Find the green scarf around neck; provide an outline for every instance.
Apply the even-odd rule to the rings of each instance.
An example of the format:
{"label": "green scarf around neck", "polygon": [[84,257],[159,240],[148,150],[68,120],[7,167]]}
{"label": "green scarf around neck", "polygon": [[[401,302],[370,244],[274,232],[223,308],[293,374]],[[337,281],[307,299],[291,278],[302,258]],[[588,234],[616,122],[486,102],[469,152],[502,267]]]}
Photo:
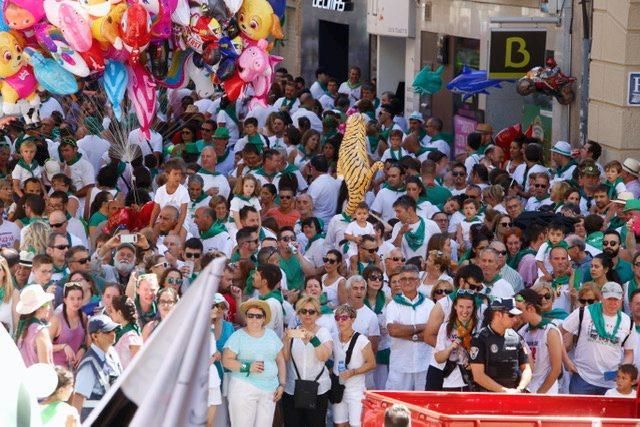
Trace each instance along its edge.
{"label": "green scarf around neck", "polygon": [[150,310],[147,312],[143,312],[140,303],[139,296],[136,296],[136,301],[135,299],[136,306],[138,309],[139,316],[141,321],[146,324],[147,323],[152,320],[157,316],[157,307],[156,302],[152,302]]}
{"label": "green scarf around neck", "polygon": [[200,167],[200,169],[196,172],[199,174],[215,176],[222,175],[218,172],[212,172]]}
{"label": "green scarf around neck", "polygon": [[604,320],[604,316],[601,302],[597,302],[588,306],[588,309],[591,316],[594,327],[599,337],[614,343],[616,342],[617,333],[620,327],[622,319],[622,315],[620,311],[618,311],[617,316],[616,323],[611,333],[607,332]]}
{"label": "green scarf around neck", "polygon": [[308,239],[308,241],[305,247],[305,252],[308,251],[313,243],[314,242],[325,237],[323,233],[316,233],[312,238]]}
{"label": "green scarf around neck", "polygon": [[568,313],[564,310],[559,308],[555,308],[547,312],[542,313],[543,318],[549,319],[552,320],[558,319],[559,320],[564,320],[567,316],[568,318]]}
{"label": "green scarf around neck", "polygon": [[410,302],[404,295],[400,294],[394,295],[396,296],[392,299],[398,304],[410,307],[414,310],[425,301],[425,296],[419,292],[418,292],[417,296],[418,300],[414,303]]}
{"label": "green scarf around neck", "polygon": [[210,228],[204,232],[200,233],[200,239],[202,240],[206,240],[214,237],[219,234],[223,232],[226,232],[227,230],[226,226],[222,223],[214,222]]}
{"label": "green scarf around neck", "polygon": [[522,249],[517,252],[515,256],[509,256],[507,260],[507,264],[512,268],[515,270],[517,270],[520,263],[523,257],[529,254],[531,254],[535,255],[537,251],[535,251],[529,247],[529,248]]}
{"label": "green scarf around neck", "polygon": [[404,234],[404,237],[407,242],[408,246],[414,251],[418,249],[424,244],[425,236],[425,221],[419,217],[419,224],[418,228],[414,231],[409,231]]}
{"label": "green scarf around neck", "polygon": [[542,317],[540,321],[537,325],[534,325],[530,323],[528,324],[529,326],[529,330],[544,329],[548,324],[552,323],[551,320],[551,319],[543,317]]}
{"label": "green scarf around neck", "polygon": [[191,202],[191,208],[195,208],[196,205],[201,202],[208,197],[208,194],[207,194],[203,192],[202,194],[195,199],[192,199]]}
{"label": "green scarf around neck", "polygon": [[136,322],[132,322],[122,326],[122,325],[116,328],[116,343],[129,331],[134,331],[139,337],[141,334],[140,329],[137,323]]}
{"label": "green scarf around neck", "polygon": [[20,166],[29,172],[32,176],[33,177],[35,177],[35,171],[39,166],[39,164],[34,160],[29,164],[26,163],[23,159],[19,159],[18,164]]}
{"label": "green scarf around neck", "polygon": [[320,308],[320,313],[323,314],[333,314],[333,310],[329,305],[329,303],[327,295],[324,291],[323,293],[321,293],[319,298]]}
{"label": "green scarf around neck", "polygon": [[372,310],[376,314],[381,314],[385,306],[386,300],[386,298],[384,293],[381,288],[376,294],[375,299],[375,305],[372,307],[370,303],[368,298],[364,298],[364,304]]}

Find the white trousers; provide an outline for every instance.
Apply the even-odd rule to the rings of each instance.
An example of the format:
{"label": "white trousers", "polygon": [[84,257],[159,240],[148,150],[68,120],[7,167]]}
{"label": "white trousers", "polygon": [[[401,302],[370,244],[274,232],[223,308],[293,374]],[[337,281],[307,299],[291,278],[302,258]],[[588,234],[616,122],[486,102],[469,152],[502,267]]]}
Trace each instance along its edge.
{"label": "white trousers", "polygon": [[229,416],[232,427],[259,427],[272,426],[275,408],[275,403],[273,399],[274,392],[265,391],[254,386],[248,382],[234,378],[231,378],[229,385],[228,403],[229,411]]}
{"label": "white trousers", "polygon": [[426,370],[414,373],[402,373],[390,368],[386,384],[386,390],[418,391],[424,391],[426,383]]}

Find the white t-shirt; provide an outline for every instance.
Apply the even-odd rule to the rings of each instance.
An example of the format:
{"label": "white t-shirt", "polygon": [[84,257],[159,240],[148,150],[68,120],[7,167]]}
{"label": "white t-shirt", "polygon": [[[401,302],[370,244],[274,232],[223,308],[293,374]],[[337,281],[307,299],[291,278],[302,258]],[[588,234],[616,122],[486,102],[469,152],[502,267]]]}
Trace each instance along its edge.
{"label": "white t-shirt", "polygon": [[304,256],[315,268],[319,268],[324,265],[323,258],[326,254],[324,239],[320,238],[320,239],[315,240],[305,252]]}
{"label": "white t-shirt", "polygon": [[167,206],[175,206],[179,211],[183,204],[190,204],[190,199],[188,191],[183,185],[179,185],[176,190],[173,194],[168,194],[166,184],[158,188],[154,198],[154,202],[158,203],[161,209]]}
{"label": "white t-shirt", "polygon": [[371,210],[380,214],[381,219],[386,222],[395,217],[395,212],[393,209],[393,203],[400,197],[406,194],[406,191],[395,191],[388,188],[381,188],[378,192],[371,206]]}
{"label": "white t-shirt", "polygon": [[16,164],[11,174],[12,180],[20,180],[20,188],[24,188],[24,181],[28,179],[33,178],[41,179],[43,170],[41,166],[37,165],[32,171],[27,170],[19,164]]}
{"label": "white t-shirt", "polygon": [[85,159],[90,162],[94,169],[94,171],[98,171],[101,167],[103,153],[108,152],[111,145],[109,142],[97,135],[86,135],[86,136],[77,141],[78,148],[82,150],[86,155]]}
{"label": "white t-shirt", "polygon": [[[425,258],[426,252],[426,248],[431,237],[435,234],[440,233],[440,229],[434,221],[427,219],[421,219],[425,222],[423,244],[416,249],[412,249],[407,242],[406,235],[403,236],[400,248],[405,258],[408,259],[418,256]],[[391,240],[394,241],[399,231],[402,226],[402,222],[398,222],[393,227]],[[410,232],[416,232],[420,225],[420,220],[410,226]]]}
{"label": "white t-shirt", "polygon": [[69,167],[71,171],[71,178],[76,189],[79,190],[86,186],[95,184],[95,180],[96,174],[94,168],[90,162],[84,158],[81,158],[71,165]]}
{"label": "white t-shirt", "polygon": [[[315,348],[310,342],[305,345],[302,340],[296,338],[292,339],[291,356],[295,361],[300,377],[297,376],[291,358],[287,364],[287,379],[285,387],[285,394],[294,395],[295,380],[298,379],[314,381],[322,371],[321,375],[318,379],[318,394],[321,395],[327,392],[331,386],[331,382],[329,377],[329,373],[325,366],[324,362],[318,360],[315,354]],[[333,338],[328,330],[321,326],[315,334],[322,344],[329,343],[333,346]]]}
{"label": "white t-shirt", "polygon": [[503,278],[501,278],[491,285],[493,286],[487,286],[485,282],[485,293],[493,298],[513,298],[515,292],[513,286]]}
{"label": "white t-shirt", "polygon": [[[433,352],[436,353],[446,349],[457,339],[457,332],[455,328],[452,329],[451,337],[448,338],[446,328],[448,323],[446,320],[440,327],[437,336],[436,345]],[[463,379],[459,368],[457,367],[451,371],[450,375],[444,378],[443,383],[443,388],[458,388],[467,386]],[[460,346],[458,349],[451,352],[458,352],[458,357],[462,352]],[[451,354],[449,358],[453,361]],[[443,368],[446,363],[441,364]],[[466,355],[467,361],[468,359],[468,355]],[[433,366],[438,365],[434,363]]]}
{"label": "white t-shirt", "polygon": [[[605,380],[604,376],[605,372],[615,372],[623,359],[624,350],[632,350],[636,348],[636,337],[633,333],[626,340],[623,347],[622,343],[630,332],[631,321],[628,315],[624,313],[619,313],[622,317],[620,325],[615,338],[615,342],[599,337],[594,326],[589,309],[584,309],[582,325],[574,357],[574,362],[580,376],[588,383],[596,386],[610,388],[615,387],[615,380]],[[579,326],[579,309],[575,309],[562,323],[562,328],[572,334],[577,334]],[[609,316],[603,315],[606,333],[612,333],[618,316]],[[610,374],[614,379],[616,374]]]}
{"label": "white t-shirt", "polygon": [[135,144],[140,146],[143,156],[155,153],[163,153],[163,142],[162,137],[159,133],[152,130],[150,132],[150,141],[147,141],[139,127],[131,131],[128,136],[128,144]]}
{"label": "white t-shirt", "polygon": [[335,179],[331,176],[327,174],[321,174],[311,183],[308,189],[308,194],[312,197],[314,206],[313,210],[313,214],[324,222],[325,226],[329,221],[335,214],[337,207],[337,202],[340,186],[340,182]]}
{"label": "white t-shirt", "polygon": [[353,324],[353,329],[356,331],[369,337],[374,336],[380,336],[380,330],[377,317],[375,313],[368,307],[365,305],[357,310],[357,316]]}
{"label": "white t-shirt", "polygon": [[308,118],[312,129],[322,133],[322,123],[320,119],[317,114],[303,107],[301,107],[291,115],[291,119],[294,127],[298,128],[298,119],[303,117]]}
{"label": "white t-shirt", "polygon": [[247,201],[243,200],[238,197],[234,197],[231,201],[230,206],[230,212],[238,212],[245,206],[253,206],[259,213],[262,208],[259,201],[258,197],[254,196]]}
{"label": "white t-shirt", "polygon": [[16,241],[20,239],[20,228],[16,224],[12,222],[7,220],[3,220],[2,224],[0,224],[0,248],[13,248]]}
{"label": "white t-shirt", "polygon": [[218,195],[224,196],[228,200],[231,190],[227,178],[222,174],[218,173],[214,174],[207,173],[202,171],[196,173],[202,178],[204,182],[203,191],[205,193],[210,189],[216,187],[218,188]]}
{"label": "white t-shirt", "polygon": [[[529,325],[525,325],[520,332],[520,333],[530,350],[531,358],[533,359],[532,368],[532,378],[527,388],[535,394],[542,385],[552,368],[549,358],[548,341],[548,335],[550,330],[555,330],[559,335],[562,343],[562,338],[557,328],[554,324],[550,323],[545,327],[531,330]],[[557,379],[545,394],[558,394],[558,381]]]}
{"label": "white t-shirt", "polygon": [[[364,334],[360,333],[352,351],[349,365],[345,365],[346,369],[357,369],[364,365],[364,359],[363,350],[369,343],[369,339]],[[340,366],[346,364],[346,353],[349,346],[349,342],[344,343],[340,342],[338,333],[333,338],[333,356],[334,364],[333,369],[335,376],[340,374]],[[359,374],[351,377],[345,381],[345,393],[350,392],[365,391],[365,374]]]}
{"label": "white t-shirt", "polygon": [[623,394],[619,392],[616,388],[613,388],[606,391],[605,396],[612,397],[633,398],[635,398],[636,394],[635,388],[634,390],[633,388],[629,394]]}

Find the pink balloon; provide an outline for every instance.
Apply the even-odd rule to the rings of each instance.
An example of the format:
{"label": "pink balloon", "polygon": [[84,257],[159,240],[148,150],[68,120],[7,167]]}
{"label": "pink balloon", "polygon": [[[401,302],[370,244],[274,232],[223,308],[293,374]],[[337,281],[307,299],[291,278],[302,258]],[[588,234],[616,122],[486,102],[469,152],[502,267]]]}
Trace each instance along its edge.
{"label": "pink balloon", "polygon": [[252,86],[254,97],[250,104],[250,109],[257,105],[266,106],[267,94],[271,86],[273,71],[273,67],[283,59],[281,57],[270,55],[266,50],[268,43],[266,39],[260,39],[256,45],[246,48],[242,53],[238,59],[239,76],[243,81]]}
{"label": "pink balloon", "polygon": [[88,16],[80,12],[80,10],[74,7],[70,3],[64,2],[59,5],[59,26],[66,40],[72,48],[79,52],[86,52],[91,48],[92,42],[92,36]]}
{"label": "pink balloon", "polygon": [[136,115],[142,131],[145,137],[149,140],[151,136],[150,133],[150,126],[156,111],[156,84],[151,77],[143,65],[137,62],[132,62],[127,65],[128,77],[127,93],[130,100],[135,109]]}

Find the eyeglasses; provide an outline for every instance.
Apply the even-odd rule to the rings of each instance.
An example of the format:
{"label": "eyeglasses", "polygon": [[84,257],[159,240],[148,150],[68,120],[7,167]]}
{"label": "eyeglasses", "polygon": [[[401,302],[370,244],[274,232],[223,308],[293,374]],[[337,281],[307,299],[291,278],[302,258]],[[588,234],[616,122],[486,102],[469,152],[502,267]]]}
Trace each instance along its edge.
{"label": "eyeglasses", "polygon": [[334,317],[335,321],[339,322],[342,321],[346,321],[352,318],[348,315],[335,315]]}
{"label": "eyeglasses", "polygon": [[534,187],[537,188],[545,188],[548,186],[545,184],[534,184]]}
{"label": "eyeglasses", "polygon": [[585,299],[581,298],[580,297],[579,302],[584,305],[589,305],[594,303],[598,300],[594,299]]}
{"label": "eyeglasses", "polygon": [[616,241],[603,241],[603,246],[609,246],[613,247],[618,245],[618,242]]}
{"label": "eyeglasses", "polygon": [[193,258],[198,259],[202,256],[201,255],[200,253],[195,253],[185,252],[185,258]]}
{"label": "eyeglasses", "polygon": [[501,222],[500,225],[504,227],[512,227],[512,222]]}
{"label": "eyeglasses", "polygon": [[83,265],[90,261],[90,258],[88,257],[77,260],[73,260],[70,262],[73,262],[78,263]]}
{"label": "eyeglasses", "polygon": [[452,172],[452,176],[455,177],[463,176],[466,174],[463,172]]}
{"label": "eyeglasses", "polygon": [[482,290],[483,286],[484,285],[476,285],[468,283],[468,289],[475,292],[479,292]]}
{"label": "eyeglasses", "polygon": [[317,314],[317,311],[314,309],[301,309],[297,312],[300,314],[305,315],[312,315],[310,316]]}
{"label": "eyeglasses", "polygon": [[377,247],[375,248],[360,248],[366,251],[370,254],[373,254],[377,252],[379,248]]}
{"label": "eyeglasses", "polygon": [[166,282],[171,285],[176,285],[180,284],[181,280],[176,278],[168,278],[167,277]]}
{"label": "eyeglasses", "polygon": [[334,264],[338,262],[338,260],[334,258],[323,257],[323,262],[325,263]]}
{"label": "eyeglasses", "polygon": [[635,262],[633,265],[636,267],[640,267],[640,262]]}
{"label": "eyeglasses", "polygon": [[296,241],[296,237],[294,236],[284,236],[280,239],[285,242],[294,242]]}
{"label": "eyeglasses", "polygon": [[448,295],[452,293],[454,291],[450,289],[438,289],[434,291],[434,294],[438,295],[442,295],[444,294]]}
{"label": "eyeglasses", "polygon": [[68,222],[66,221],[65,221],[61,223],[55,223],[57,224],[51,223],[50,222],[50,226],[53,228],[59,228],[63,226]]}
{"label": "eyeglasses", "polygon": [[546,300],[552,300],[552,294],[550,293],[545,293],[547,294],[542,294],[541,297]]}
{"label": "eyeglasses", "polygon": [[378,281],[382,281],[383,279],[383,277],[379,275],[371,275],[369,278],[369,280]]}
{"label": "eyeglasses", "polygon": [[405,258],[403,257],[391,257],[387,259],[394,261],[395,262],[405,262]]}
{"label": "eyeglasses", "polygon": [[264,318],[264,316],[263,314],[253,313],[247,313],[246,316],[247,319],[257,319],[259,320]]}
{"label": "eyeglasses", "polygon": [[158,305],[163,306],[171,306],[177,303],[173,300],[165,300],[161,299],[158,301]]}
{"label": "eyeglasses", "polygon": [[68,245],[55,245],[51,247],[62,251],[65,250],[69,249],[70,246]]}

